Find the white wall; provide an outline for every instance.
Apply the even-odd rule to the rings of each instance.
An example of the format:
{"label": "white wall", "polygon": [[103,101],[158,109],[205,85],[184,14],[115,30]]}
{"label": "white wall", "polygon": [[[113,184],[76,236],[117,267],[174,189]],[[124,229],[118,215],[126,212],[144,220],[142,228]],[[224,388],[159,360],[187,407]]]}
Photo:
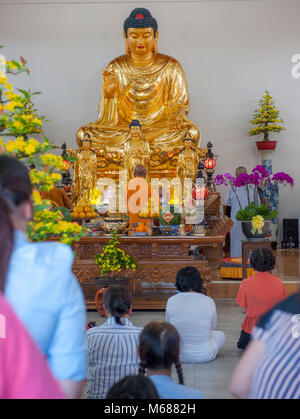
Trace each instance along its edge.
{"label": "white wall", "polygon": [[52,1],[0,0],[0,44],[6,44],[4,54],[8,57],[24,56],[28,59],[32,75],[30,79],[24,76],[15,81],[17,85],[43,91],[37,102],[40,111],[51,120],[47,127],[47,134],[54,143],[60,145],[65,141],[75,148],[75,133],[80,126],[96,120],[100,89],[101,72],[110,60],[124,53],[122,30],[123,21],[134,7],[140,6],[149,8],[158,21],[160,31],[159,50],[178,59],[186,72],[191,100],[190,118],[201,126],[204,146],[209,139],[213,142],[215,151],[219,156],[217,172],[233,171],[236,166],[245,165],[250,169],[261,161],[253,140],[248,136],[249,122],[260,98],[266,88],[271,91],[287,127],[286,131],[273,137],[279,140],[278,148],[274,155],[274,169],[288,172],[296,178],[297,186],[293,192],[286,188],[280,191],[280,218],[297,218],[300,214],[299,186],[300,182],[300,126],[298,122],[300,106],[300,80],[291,78],[292,55],[300,52],[299,0],[226,0],[166,2],[100,1],[96,2],[63,0]]}

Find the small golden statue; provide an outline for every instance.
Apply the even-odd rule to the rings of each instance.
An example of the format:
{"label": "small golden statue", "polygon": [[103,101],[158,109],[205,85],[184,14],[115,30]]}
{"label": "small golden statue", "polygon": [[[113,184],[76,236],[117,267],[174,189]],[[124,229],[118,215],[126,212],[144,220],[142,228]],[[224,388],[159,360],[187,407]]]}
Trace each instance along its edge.
{"label": "small golden statue", "polygon": [[130,135],[125,144],[124,151],[124,169],[127,170],[128,176],[128,180],[134,179],[134,171],[137,165],[142,165],[145,167],[147,174],[149,174],[150,158],[150,148],[148,142],[143,138],[141,125],[138,120],[133,120],[130,125]]}
{"label": "small golden statue", "polygon": [[82,145],[76,153],[77,159],[75,163],[74,170],[76,186],[76,205],[87,205],[90,203],[90,199],[97,185],[97,155],[95,151],[91,148],[91,140],[89,134],[85,134],[84,139],[83,137]]}
{"label": "small golden statue", "polygon": [[194,179],[196,175],[199,158],[198,152],[193,146],[193,140],[189,136],[185,136],[183,140],[184,144],[184,148],[180,152],[178,156],[177,167],[177,174],[181,181],[184,186],[184,179]]}
{"label": "small golden statue", "polygon": [[191,139],[196,147],[200,145],[200,134],[198,126],[188,119],[189,101],[186,78],[181,66],[174,58],[158,53],[157,45],[158,37],[158,27],[157,22],[148,10],[143,8],[135,8],[124,22],[124,35],[126,50],[126,54],[114,59],[107,67],[103,73],[103,81],[98,120],[96,122],[80,128],[77,134],[77,141],[80,146],[86,133],[90,134],[93,147],[108,151],[119,151],[124,147],[128,134],[128,126],[133,119],[138,119],[143,127],[143,135],[151,148],[159,147],[168,151],[181,146],[183,133],[188,132]]}

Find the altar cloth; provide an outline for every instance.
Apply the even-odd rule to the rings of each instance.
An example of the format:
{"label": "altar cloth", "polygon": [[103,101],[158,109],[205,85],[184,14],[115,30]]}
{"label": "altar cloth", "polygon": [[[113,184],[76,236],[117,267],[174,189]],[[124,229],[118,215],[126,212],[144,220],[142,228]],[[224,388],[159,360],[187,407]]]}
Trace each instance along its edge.
{"label": "altar cloth", "polygon": [[[220,274],[221,278],[228,279],[241,279],[243,278],[242,273],[242,259],[243,258],[240,257],[236,258],[224,258],[222,261],[221,265]],[[249,259],[246,264],[247,277],[253,276],[255,272],[253,268],[252,269],[249,261]]]}

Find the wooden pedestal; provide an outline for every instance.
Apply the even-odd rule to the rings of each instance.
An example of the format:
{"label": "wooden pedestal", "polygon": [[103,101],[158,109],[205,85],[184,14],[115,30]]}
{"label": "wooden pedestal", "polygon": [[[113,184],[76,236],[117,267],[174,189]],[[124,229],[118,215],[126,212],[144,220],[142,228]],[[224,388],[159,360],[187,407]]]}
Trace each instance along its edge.
{"label": "wooden pedestal", "polygon": [[[136,271],[129,274],[130,280],[128,285],[133,297],[134,309],[164,309],[167,299],[176,292],[175,281],[178,270],[187,266],[193,266],[198,268],[204,281],[204,287],[208,295],[210,294],[210,283],[211,279],[218,276],[222,257],[223,235],[211,237],[142,237],[119,236],[120,247],[134,257],[138,266]],[[82,287],[88,309],[95,309],[95,296],[97,288],[92,279],[99,277],[99,270],[94,261],[95,253],[102,253],[102,249],[108,242],[110,237],[98,237],[96,238],[83,238],[72,246],[76,254],[73,270]]]}
{"label": "wooden pedestal", "polygon": [[259,247],[263,247],[268,248],[272,251],[271,241],[269,240],[265,240],[261,241],[242,241],[242,274],[243,278],[247,278],[246,267],[246,263],[248,259],[250,254],[255,248]]}

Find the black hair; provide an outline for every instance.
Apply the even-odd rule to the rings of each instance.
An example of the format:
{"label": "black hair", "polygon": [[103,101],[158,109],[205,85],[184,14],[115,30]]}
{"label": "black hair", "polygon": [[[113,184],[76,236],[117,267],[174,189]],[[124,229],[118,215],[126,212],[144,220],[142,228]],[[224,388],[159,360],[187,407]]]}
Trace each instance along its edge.
{"label": "black hair", "polygon": [[139,374],[144,375],[147,368],[148,369],[157,370],[170,369],[174,363],[176,368],[180,385],[184,383],[182,368],[179,358],[180,348],[180,336],[174,326],[169,323],[165,322],[160,323],[156,322],[152,322],[145,326],[140,336],[138,349],[140,358],[140,365]]}
{"label": "black hair", "polygon": [[154,32],[154,36],[156,36],[156,33],[158,29],[158,25],[156,19],[152,17],[152,16],[149,10],[144,8],[135,8],[130,14],[130,16],[125,20],[124,25],[124,31],[126,35],[126,37],[128,36],[127,32],[129,28],[153,28]]}
{"label": "black hair", "polygon": [[109,399],[141,399],[139,400],[148,399],[159,399],[159,396],[155,386],[151,380],[147,377],[140,375],[135,376],[129,376],[125,377],[121,380],[112,386],[108,392],[106,398]]}
{"label": "black hair", "polygon": [[104,296],[104,304],[106,308],[109,312],[115,319],[118,324],[123,325],[121,319],[124,315],[128,314],[132,305],[132,298],[130,293],[126,287],[117,285],[112,285],[105,291]]}
{"label": "black hair", "polygon": [[263,247],[258,247],[252,251],[250,258],[250,263],[252,268],[256,271],[261,272],[265,272],[272,271],[275,267],[276,259],[274,254],[270,249]]}
{"label": "black hair", "polygon": [[28,169],[17,159],[2,155],[0,158],[0,291],[4,291],[7,273],[10,259],[14,244],[14,228],[10,216],[16,212],[18,206],[19,206],[26,201],[30,201],[30,198],[32,189]]}
{"label": "black hair", "polygon": [[134,127],[132,126],[137,126],[141,127],[141,126],[140,122],[136,119],[135,119],[133,120],[132,120],[129,126],[129,128]]}
{"label": "black hair", "polygon": [[178,271],[176,277],[176,282],[175,284],[178,290],[182,292],[193,291],[200,293],[202,292],[203,282],[199,271],[197,268],[190,266],[183,268]]}

